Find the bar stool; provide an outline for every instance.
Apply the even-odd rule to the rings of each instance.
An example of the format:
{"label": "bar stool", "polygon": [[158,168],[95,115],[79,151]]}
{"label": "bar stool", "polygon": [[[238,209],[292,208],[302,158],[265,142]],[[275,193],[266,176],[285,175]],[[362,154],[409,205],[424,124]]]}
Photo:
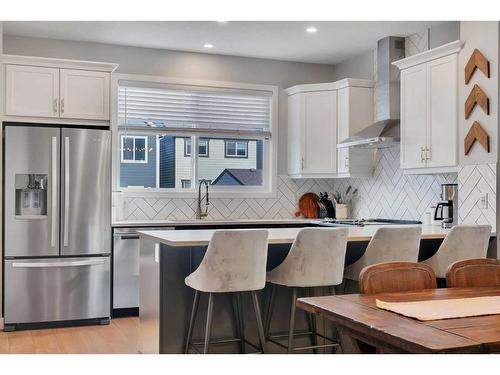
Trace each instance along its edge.
{"label": "bar stool", "polygon": [[[294,350],[313,349],[338,346],[337,341],[316,332],[314,322],[308,313],[310,332],[304,333],[313,337],[313,345],[309,347],[293,348],[294,329],[295,323],[296,301],[298,294],[298,289],[321,287],[331,287],[330,293],[334,294],[333,287],[342,283],[347,241],[348,228],[304,228],[298,234],[285,260],[278,266],[267,273],[267,280],[271,285],[271,291],[267,310],[265,331],[267,340],[286,349],[290,353]],[[269,333],[270,329],[275,299],[276,285],[285,286],[292,289],[292,294],[288,335],[274,335]],[[316,345],[316,335],[333,343],[332,344]],[[284,345],[276,339],[288,337],[288,345]]]}
{"label": "bar stool", "polygon": [[476,258],[486,258],[491,231],[491,225],[456,225],[450,229],[438,250],[433,256],[423,261],[423,263],[428,264],[434,271],[438,278],[445,278],[449,266],[454,263],[461,260]]}
{"label": "bar stool", "polygon": [[[210,342],[215,294],[249,292],[251,293],[257,324],[261,351],[265,353],[265,340],[261,314],[256,291],[264,288],[265,284],[268,247],[268,230],[217,230],[213,234],[205,254],[198,268],[185,279],[186,285],[193,288],[195,292],[184,352],[188,353],[191,346],[192,335],[197,313],[199,299],[201,292],[208,293],[208,304],[204,343],[204,354],[208,353]],[[240,342],[240,349],[242,348],[243,334],[240,330],[242,317],[240,315],[236,322],[240,337],[236,339],[223,340],[220,342]],[[245,342],[255,347],[251,342]]]}
{"label": "bar stool", "polygon": [[351,280],[358,281],[361,270],[365,267],[373,264],[398,261],[405,262],[417,262],[418,258],[421,233],[421,226],[403,226],[399,227],[391,226],[377,229],[370,241],[362,257],[352,264],[346,267],[344,273],[345,278]]}

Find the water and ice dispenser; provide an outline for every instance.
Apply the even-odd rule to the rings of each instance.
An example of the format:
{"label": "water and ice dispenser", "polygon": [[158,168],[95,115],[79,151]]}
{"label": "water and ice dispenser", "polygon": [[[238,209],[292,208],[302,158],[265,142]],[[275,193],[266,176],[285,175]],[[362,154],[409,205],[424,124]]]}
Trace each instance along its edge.
{"label": "water and ice dispenser", "polygon": [[48,174],[15,174],[15,206],[16,218],[20,219],[39,218],[37,217],[44,218],[47,214],[47,188]]}

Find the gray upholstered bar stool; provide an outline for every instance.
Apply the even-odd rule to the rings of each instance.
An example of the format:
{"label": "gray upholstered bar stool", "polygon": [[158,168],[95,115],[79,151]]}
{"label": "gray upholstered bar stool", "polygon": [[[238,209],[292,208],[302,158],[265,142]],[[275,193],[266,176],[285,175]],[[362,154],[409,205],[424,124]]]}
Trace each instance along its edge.
{"label": "gray upholstered bar stool", "polygon": [[450,229],[438,250],[433,256],[423,261],[427,265],[431,266],[438,278],[445,278],[448,268],[451,264],[461,260],[477,258],[486,258],[491,231],[491,225],[456,225]]}
{"label": "gray upholstered bar stool", "polygon": [[[268,244],[268,230],[217,230],[213,234],[205,254],[198,268],[185,279],[185,284],[194,289],[195,293],[185,346],[185,354],[190,350],[194,324],[196,319],[198,304],[201,292],[208,293],[208,304],[204,344],[204,354],[208,353],[210,342],[215,294],[230,293],[251,292],[257,323],[261,351],[265,353],[265,340],[259,304],[256,291],[263,289],[265,285]],[[241,321],[242,317],[239,313],[236,325],[240,337],[236,339],[223,340],[220,342],[240,342],[240,349],[244,347]]]}
{"label": "gray upholstered bar stool", "polygon": [[[266,323],[265,330],[267,340],[286,349],[290,354],[292,350],[315,349],[322,347],[339,346],[333,339],[317,333],[312,317],[308,313],[309,325],[309,332],[301,333],[312,336],[312,346],[293,349],[296,303],[298,290],[308,290],[308,288],[331,287],[330,293],[333,293],[333,287],[342,283],[347,241],[348,228],[304,228],[298,234],[285,260],[275,268],[267,273],[267,280],[271,285],[271,291],[266,314]],[[274,335],[269,333],[271,324],[275,298],[276,285],[284,286],[292,289],[292,293],[288,335]],[[316,335],[328,340],[333,344],[316,345]],[[288,345],[284,345],[277,340],[281,338],[288,338]]]}
{"label": "gray upholstered bar stool", "polygon": [[388,226],[377,229],[366,248],[365,252],[360,259],[345,268],[344,277],[350,280],[358,281],[361,270],[367,266],[379,263],[400,261],[405,262],[417,262],[418,258],[421,233],[421,226]]}

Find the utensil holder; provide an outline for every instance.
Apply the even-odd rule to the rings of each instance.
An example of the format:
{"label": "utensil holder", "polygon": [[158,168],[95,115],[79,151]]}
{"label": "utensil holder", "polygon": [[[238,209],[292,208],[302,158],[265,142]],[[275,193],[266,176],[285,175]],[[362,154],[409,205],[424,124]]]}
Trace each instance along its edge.
{"label": "utensil holder", "polygon": [[336,219],[347,219],[348,217],[348,205],[346,204],[336,204],[335,208],[336,212]]}

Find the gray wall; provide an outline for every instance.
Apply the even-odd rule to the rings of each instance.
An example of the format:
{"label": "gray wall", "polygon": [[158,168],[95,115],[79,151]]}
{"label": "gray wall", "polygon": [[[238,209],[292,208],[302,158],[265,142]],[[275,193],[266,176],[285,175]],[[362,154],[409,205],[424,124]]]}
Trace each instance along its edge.
{"label": "gray wall", "polygon": [[335,65],[333,72],[334,80],[339,80],[345,78],[374,79],[374,50],[371,50],[362,54],[351,58]]}
{"label": "gray wall", "polygon": [[430,48],[434,48],[447,43],[460,39],[460,21],[450,21],[434,27],[430,28],[430,33],[429,40]]}
{"label": "gray wall", "polygon": [[[335,80],[347,78],[374,79],[374,71],[375,45],[374,49],[344,61],[335,65],[333,75]],[[445,22],[429,29],[429,45],[431,49],[441,45],[460,39],[460,21],[451,21],[449,22]]]}
{"label": "gray wall", "polygon": [[334,80],[333,65],[299,63],[270,60],[164,50],[122,46],[105,44],[12,36],[4,36],[4,52],[8,54],[29,55],[38,56],[111,62],[120,63],[118,72],[123,73],[158,75],[195,79],[228,81],[275,85],[279,87],[279,111],[278,174],[287,174],[287,97],[283,89],[296,84],[327,82]]}

